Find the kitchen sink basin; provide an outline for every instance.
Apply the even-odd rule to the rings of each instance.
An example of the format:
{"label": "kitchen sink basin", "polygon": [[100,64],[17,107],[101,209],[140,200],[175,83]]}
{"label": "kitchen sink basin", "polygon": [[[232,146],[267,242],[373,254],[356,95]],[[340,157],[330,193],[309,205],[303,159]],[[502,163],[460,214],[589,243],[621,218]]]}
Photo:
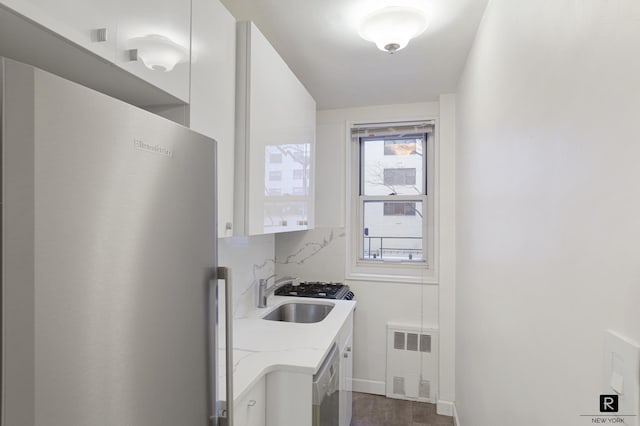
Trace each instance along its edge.
{"label": "kitchen sink basin", "polygon": [[333,308],[332,304],[291,303],[285,303],[262,318],[266,320],[299,323],[316,323],[322,321],[329,313]]}

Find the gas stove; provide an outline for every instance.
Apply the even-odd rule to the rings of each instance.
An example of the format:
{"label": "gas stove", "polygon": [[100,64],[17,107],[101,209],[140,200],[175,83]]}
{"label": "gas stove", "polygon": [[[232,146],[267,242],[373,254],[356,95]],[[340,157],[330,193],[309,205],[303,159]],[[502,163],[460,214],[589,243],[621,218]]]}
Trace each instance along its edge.
{"label": "gas stove", "polygon": [[291,284],[287,284],[279,288],[275,291],[275,295],[286,296],[308,297],[319,298],[352,300],[354,296],[347,285],[341,283],[323,282],[301,282],[299,285],[295,286]]}

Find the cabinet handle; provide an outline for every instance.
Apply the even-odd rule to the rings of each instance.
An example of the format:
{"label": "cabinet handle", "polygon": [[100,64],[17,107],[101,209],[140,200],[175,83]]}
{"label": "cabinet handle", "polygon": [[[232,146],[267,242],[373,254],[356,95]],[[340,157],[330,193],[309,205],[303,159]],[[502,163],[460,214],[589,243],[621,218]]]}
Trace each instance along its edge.
{"label": "cabinet handle", "polygon": [[99,42],[106,42],[108,39],[108,35],[107,28],[100,28],[94,31],[96,31],[96,41]]}
{"label": "cabinet handle", "polygon": [[138,49],[129,49],[128,52],[128,60],[134,62],[139,60],[139,54]]}
{"label": "cabinet handle", "polygon": [[256,400],[250,400],[247,405],[248,407],[252,407],[256,405],[257,401],[256,403]]}
{"label": "cabinet handle", "polygon": [[344,353],[343,356],[344,358],[348,358],[349,356],[349,354],[348,353]]}
{"label": "cabinet handle", "polygon": [[352,350],[352,348],[350,347],[346,347],[346,351],[349,352],[353,351]]}

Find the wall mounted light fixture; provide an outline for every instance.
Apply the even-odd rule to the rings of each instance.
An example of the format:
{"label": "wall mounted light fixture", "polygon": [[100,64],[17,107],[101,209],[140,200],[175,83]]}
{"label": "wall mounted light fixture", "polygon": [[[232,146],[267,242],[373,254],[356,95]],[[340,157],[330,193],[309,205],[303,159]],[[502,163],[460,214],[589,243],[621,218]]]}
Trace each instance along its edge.
{"label": "wall mounted light fixture", "polygon": [[403,49],[409,42],[413,38],[424,32],[428,25],[428,21],[427,17],[421,10],[408,7],[387,7],[369,14],[361,23],[359,34],[364,39],[375,43],[379,49],[388,52],[392,54],[399,50]]}
{"label": "wall mounted light fixture", "polygon": [[167,37],[155,34],[151,34],[143,37],[138,37],[130,40],[129,44],[132,49],[130,52],[130,59],[135,60],[140,59],[147,68],[158,71],[169,72],[179,63],[187,62],[189,58],[189,53],[187,49],[174,42]]}

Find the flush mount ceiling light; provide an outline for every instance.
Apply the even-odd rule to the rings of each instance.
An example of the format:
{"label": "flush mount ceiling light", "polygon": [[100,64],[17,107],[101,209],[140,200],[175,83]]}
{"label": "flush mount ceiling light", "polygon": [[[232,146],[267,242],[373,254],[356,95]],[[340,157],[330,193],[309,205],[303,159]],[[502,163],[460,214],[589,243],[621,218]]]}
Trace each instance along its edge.
{"label": "flush mount ceiling light", "polygon": [[140,59],[147,68],[158,71],[169,72],[179,63],[186,62],[189,57],[188,50],[164,36],[155,34],[135,38],[130,40],[130,45],[133,49],[131,52],[131,59],[134,60]]}
{"label": "flush mount ceiling light", "polygon": [[370,14],[361,23],[359,33],[361,37],[376,44],[379,49],[388,52],[392,54],[399,50],[403,49],[411,39],[421,34],[427,28],[428,22],[427,18],[422,11],[414,8],[406,7],[387,7]]}

